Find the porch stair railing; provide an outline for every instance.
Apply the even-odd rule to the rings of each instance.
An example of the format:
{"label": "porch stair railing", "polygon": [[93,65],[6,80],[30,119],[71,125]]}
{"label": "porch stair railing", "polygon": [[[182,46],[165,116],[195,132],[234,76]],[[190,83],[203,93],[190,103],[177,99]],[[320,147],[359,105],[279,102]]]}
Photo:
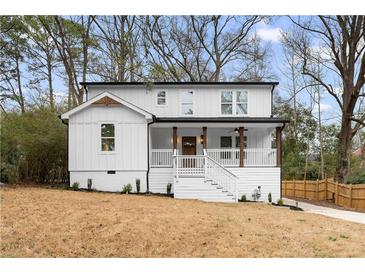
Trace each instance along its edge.
{"label": "porch stair railing", "polygon": [[179,177],[202,177],[206,181],[211,181],[222,191],[232,195],[237,203],[238,199],[238,191],[237,187],[238,183],[238,177],[209,156],[204,148],[204,155],[177,155],[177,150],[174,150],[173,155],[173,165],[175,177],[173,182],[177,182]]}

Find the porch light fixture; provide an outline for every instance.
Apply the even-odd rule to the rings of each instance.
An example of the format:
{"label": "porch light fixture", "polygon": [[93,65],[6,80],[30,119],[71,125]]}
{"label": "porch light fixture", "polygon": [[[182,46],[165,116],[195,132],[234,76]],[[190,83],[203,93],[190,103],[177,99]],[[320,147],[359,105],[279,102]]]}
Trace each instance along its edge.
{"label": "porch light fixture", "polygon": [[203,144],[204,140],[204,136],[202,135],[200,135],[200,144]]}
{"label": "porch light fixture", "polygon": [[237,135],[239,132],[239,128],[235,128],[234,131]]}

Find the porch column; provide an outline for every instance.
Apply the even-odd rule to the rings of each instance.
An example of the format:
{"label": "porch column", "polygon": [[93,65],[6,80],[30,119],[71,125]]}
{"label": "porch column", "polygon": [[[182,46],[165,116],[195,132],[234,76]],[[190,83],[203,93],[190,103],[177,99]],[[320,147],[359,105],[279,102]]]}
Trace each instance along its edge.
{"label": "porch column", "polygon": [[244,167],[244,127],[240,127],[239,130],[239,137],[240,147],[239,145],[240,149],[240,162],[239,167]]}
{"label": "porch column", "polygon": [[207,149],[207,127],[203,127],[203,149]]}
{"label": "porch column", "polygon": [[282,143],[281,136],[281,129],[280,127],[276,127],[276,147],[277,151],[276,156],[276,164],[279,168],[280,167],[282,163],[281,162],[282,158],[281,151],[282,151],[281,147]]}
{"label": "porch column", "polygon": [[176,149],[177,149],[177,127],[173,127],[173,150]]}

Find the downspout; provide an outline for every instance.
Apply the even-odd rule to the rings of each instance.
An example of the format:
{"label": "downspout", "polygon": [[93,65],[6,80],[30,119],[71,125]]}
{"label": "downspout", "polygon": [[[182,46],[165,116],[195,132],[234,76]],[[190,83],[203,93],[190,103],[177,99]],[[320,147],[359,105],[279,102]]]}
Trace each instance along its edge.
{"label": "downspout", "polygon": [[147,189],[147,193],[149,193],[149,181],[150,163],[150,148],[149,144],[150,138],[150,130],[149,126],[154,123],[155,123],[155,118],[156,118],[153,114],[152,119],[152,121],[148,123],[147,124],[147,166],[146,179]]}
{"label": "downspout", "polygon": [[61,117],[61,115],[58,115],[58,117],[61,121],[61,122],[67,126],[67,135],[66,142],[67,158],[67,172],[69,187],[70,185],[70,179],[69,162],[69,126],[68,122],[65,122]]}
{"label": "downspout", "polygon": [[281,163],[280,168],[280,199],[282,199],[282,174],[283,158],[282,160],[283,152],[282,154],[283,149],[282,136],[282,132],[285,127],[285,122],[284,122],[282,127],[280,129],[281,142],[281,146],[280,150],[281,148],[280,154],[281,160],[280,158]]}
{"label": "downspout", "polygon": [[271,113],[270,117],[273,117],[273,92],[276,86],[277,85],[273,85],[271,91]]}
{"label": "downspout", "polygon": [[83,86],[85,90],[85,98],[87,102],[88,100],[88,90],[86,85]]}

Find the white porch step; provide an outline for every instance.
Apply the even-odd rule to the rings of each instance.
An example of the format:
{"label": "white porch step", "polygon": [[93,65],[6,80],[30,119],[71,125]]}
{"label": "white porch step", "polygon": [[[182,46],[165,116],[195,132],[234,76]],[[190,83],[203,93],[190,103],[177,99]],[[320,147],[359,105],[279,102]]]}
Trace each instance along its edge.
{"label": "white porch step", "polygon": [[214,185],[212,180],[204,180],[204,178],[197,178],[191,177],[193,178],[179,178],[174,187],[174,197],[178,199],[197,199],[205,201],[216,202],[235,202],[234,196],[226,191],[218,187],[215,183]]}

